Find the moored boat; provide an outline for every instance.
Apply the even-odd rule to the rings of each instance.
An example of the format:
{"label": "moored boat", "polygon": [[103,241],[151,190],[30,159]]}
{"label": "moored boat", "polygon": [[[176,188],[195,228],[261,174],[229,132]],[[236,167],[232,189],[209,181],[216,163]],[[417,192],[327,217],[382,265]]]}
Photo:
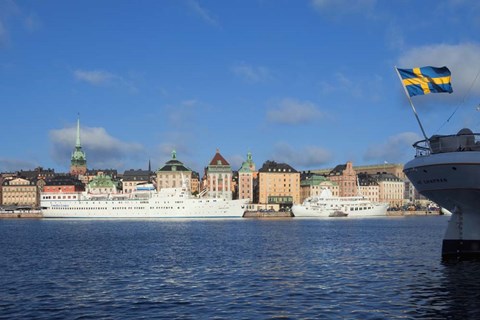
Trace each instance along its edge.
{"label": "moored boat", "polygon": [[451,217],[444,238],[442,248],[442,255],[447,258],[452,256],[459,257],[480,256],[480,134],[474,134],[470,129],[462,129],[455,135],[434,136],[429,139],[422,140],[415,143],[416,154],[414,159],[405,164],[404,171],[418,192],[436,203],[447,213],[451,212]]}
{"label": "moored boat", "polygon": [[362,196],[344,197],[334,197],[329,189],[324,189],[319,196],[308,197],[301,205],[292,205],[292,211],[295,217],[335,217],[339,215],[334,212],[341,212],[345,214],[349,217],[386,216],[388,205],[387,203],[375,203]]}
{"label": "moored boat", "polygon": [[93,194],[86,192],[58,193],[41,193],[41,204],[43,217],[48,218],[227,218],[242,217],[246,209],[247,200],[234,200],[223,198],[203,198],[193,196],[185,185],[179,188],[164,188],[157,192],[152,185],[142,185],[130,194]]}

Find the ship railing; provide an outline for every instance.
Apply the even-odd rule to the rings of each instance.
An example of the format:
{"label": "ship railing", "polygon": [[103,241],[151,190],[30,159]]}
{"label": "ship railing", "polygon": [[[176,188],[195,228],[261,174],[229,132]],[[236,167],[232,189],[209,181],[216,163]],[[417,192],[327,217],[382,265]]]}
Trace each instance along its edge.
{"label": "ship railing", "polygon": [[435,135],[428,139],[418,141],[412,145],[416,150],[416,157],[427,156],[431,154],[445,153],[454,152],[459,152],[480,151],[480,133],[459,134],[453,135]]}

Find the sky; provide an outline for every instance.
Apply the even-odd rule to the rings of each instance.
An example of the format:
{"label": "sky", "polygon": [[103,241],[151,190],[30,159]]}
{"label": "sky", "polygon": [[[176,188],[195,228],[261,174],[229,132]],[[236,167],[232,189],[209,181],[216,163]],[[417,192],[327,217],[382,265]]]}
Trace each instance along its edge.
{"label": "sky", "polygon": [[411,144],[423,137],[394,67],[448,66],[452,74],[453,93],[416,96],[412,100],[427,134],[454,134],[465,126],[480,133],[480,2],[475,0],[427,1],[403,0],[394,1],[366,0],[150,0],[136,1],[114,0],[57,0],[0,0],[0,172],[52,167],[57,172],[68,172],[75,141],[76,121],[80,117],[82,148],[86,152],[88,169],[147,169],[149,160],[154,171],[170,160],[172,150],[176,150],[178,161],[201,173],[218,150],[236,171],[250,151],[258,169],[267,160],[287,163],[298,171],[329,168],[352,161],[354,166],[406,162],[416,154]]}

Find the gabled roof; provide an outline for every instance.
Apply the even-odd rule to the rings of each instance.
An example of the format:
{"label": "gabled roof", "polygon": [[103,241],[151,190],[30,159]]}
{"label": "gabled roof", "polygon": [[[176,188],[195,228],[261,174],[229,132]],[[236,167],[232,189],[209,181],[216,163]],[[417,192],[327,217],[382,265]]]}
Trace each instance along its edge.
{"label": "gabled roof", "polygon": [[209,165],[214,165],[212,166],[221,165],[228,166],[230,165],[221,154],[220,154],[218,149],[217,148],[216,152],[215,156],[214,156]]}

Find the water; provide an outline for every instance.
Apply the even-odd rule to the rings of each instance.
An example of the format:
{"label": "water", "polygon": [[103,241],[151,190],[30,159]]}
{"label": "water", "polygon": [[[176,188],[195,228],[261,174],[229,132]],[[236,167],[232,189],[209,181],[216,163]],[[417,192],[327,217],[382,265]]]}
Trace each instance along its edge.
{"label": "water", "polygon": [[263,319],[274,318],[297,319],[341,318],[354,319],[449,319],[471,319],[480,317],[480,262],[442,263],[441,258],[441,242],[449,217],[435,216],[373,219],[332,219],[326,220],[290,219],[176,220],[0,220],[0,318],[73,319],[129,318],[142,319],[162,318],[203,319]]}

